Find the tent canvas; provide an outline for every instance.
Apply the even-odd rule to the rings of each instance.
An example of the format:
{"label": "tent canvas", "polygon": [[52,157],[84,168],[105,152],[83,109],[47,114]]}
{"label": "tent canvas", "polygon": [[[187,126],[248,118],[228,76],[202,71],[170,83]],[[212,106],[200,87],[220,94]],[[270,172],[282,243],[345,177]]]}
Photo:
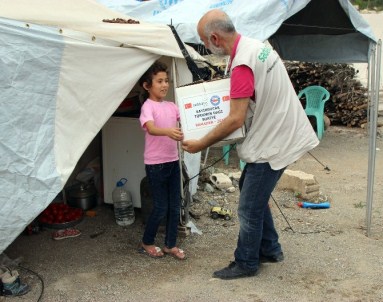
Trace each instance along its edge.
{"label": "tent canvas", "polygon": [[[243,5],[243,1],[239,0],[224,1],[220,0],[190,0],[168,1],[154,0],[141,2],[133,0],[97,0],[101,3],[113,9],[149,22],[161,24],[173,24],[183,41],[189,43],[200,44],[200,39],[196,30],[196,25],[200,17],[209,10],[216,8],[221,9],[229,15],[237,29],[241,34],[264,41],[274,36],[277,32],[280,37],[284,32],[290,38],[294,37],[300,41],[305,41],[310,37],[310,42],[318,40],[318,43],[312,46],[301,43],[296,45],[294,49],[290,50],[289,56],[296,60],[311,60],[307,51],[302,48],[312,51],[316,48],[323,58],[328,62],[329,51],[326,46],[331,45],[335,51],[333,55],[337,62],[344,59],[349,63],[355,61],[368,62],[366,47],[368,48],[370,42],[375,40],[373,33],[368,24],[348,0],[303,0],[299,1],[287,0],[260,0]],[[355,44],[355,38],[362,44],[356,54],[340,52],[340,48],[343,51],[356,48],[348,46]],[[281,47],[289,48],[296,43],[293,39],[287,46],[281,44]],[[283,44],[288,43],[284,39]]]}
{"label": "tent canvas", "polygon": [[[0,69],[0,94],[1,98],[0,115],[0,151],[2,155],[0,161],[0,205],[0,253],[4,250],[22,231],[53,199],[60,192],[84,150],[131,89],[143,72],[160,56],[172,57],[182,65],[183,56],[168,26],[169,18],[161,24],[142,23],[137,25],[106,23],[101,19],[123,18],[128,19],[127,15],[115,12],[91,0],[74,1],[40,0],[0,0]],[[275,1],[263,0],[256,3],[259,8],[258,15],[242,14],[251,18],[244,26],[249,26],[255,18],[264,40],[274,33],[285,20],[304,8],[309,1]],[[182,20],[191,20],[184,28],[195,28],[195,23],[204,12],[212,8],[221,8],[236,12],[230,5],[239,4],[238,0],[225,1],[185,0],[167,10],[179,9],[178,5],[192,5],[193,9],[183,10],[188,15]],[[188,83],[189,75],[185,77],[176,71],[179,84]],[[194,42],[184,38],[181,27],[174,23],[184,42]],[[372,38],[368,35],[367,43],[373,42]],[[175,14],[180,21],[183,16]],[[340,0],[339,4],[348,2]],[[239,31],[246,33],[238,26]]]}
{"label": "tent canvas", "polygon": [[283,59],[290,60],[312,62],[335,63],[347,63],[368,62],[371,48],[375,41],[374,35],[366,22],[349,1],[343,1],[325,0],[319,1],[315,0],[308,3],[305,8],[284,21],[277,31],[267,39],[278,52]]}
{"label": "tent canvas", "polygon": [[165,25],[153,25],[145,22],[138,24],[119,24],[102,22],[103,19],[123,18],[128,19],[126,15],[114,12],[93,1],[87,0],[80,1],[30,0],[24,1],[0,1],[0,94],[1,98],[0,109],[0,174],[0,253],[23,231],[26,226],[44,210],[63,188],[84,151],[141,76],[156,59],[163,57],[175,64],[168,67],[173,73],[177,73],[177,81],[182,85],[192,80],[181,51],[169,27]]}

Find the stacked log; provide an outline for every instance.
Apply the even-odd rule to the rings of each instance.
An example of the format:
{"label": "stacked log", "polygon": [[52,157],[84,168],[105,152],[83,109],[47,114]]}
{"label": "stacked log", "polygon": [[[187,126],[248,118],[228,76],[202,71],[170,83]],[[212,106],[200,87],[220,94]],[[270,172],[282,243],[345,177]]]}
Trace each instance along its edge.
{"label": "stacked log", "polygon": [[[303,89],[308,86],[319,85],[327,89],[330,93],[330,98],[325,105],[325,113],[333,125],[345,125],[349,127],[363,127],[367,122],[368,99],[367,90],[356,77],[357,71],[351,66],[347,64],[326,64],[285,61],[285,65],[297,94]],[[303,100],[302,105],[305,105]]]}

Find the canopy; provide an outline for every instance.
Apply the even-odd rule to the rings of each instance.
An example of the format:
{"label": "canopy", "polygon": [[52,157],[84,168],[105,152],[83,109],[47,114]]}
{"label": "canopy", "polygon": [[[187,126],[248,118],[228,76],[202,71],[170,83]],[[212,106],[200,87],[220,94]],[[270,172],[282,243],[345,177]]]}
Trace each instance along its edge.
{"label": "canopy", "polygon": [[375,39],[371,29],[367,23],[351,4],[348,0],[315,0],[308,3],[306,7],[294,15],[285,20],[275,33],[268,38],[269,41],[278,52],[283,59],[310,62],[335,63],[345,63],[368,62],[372,44],[375,44]]}
{"label": "canopy", "polygon": [[266,0],[248,1],[245,6],[242,0],[219,1],[215,0],[196,0],[166,1],[154,0],[141,2],[133,0],[97,0],[109,7],[146,21],[163,24],[173,24],[184,42],[199,44],[200,40],[196,30],[196,25],[201,16],[210,9],[216,8],[221,9],[229,15],[240,34],[258,39],[262,41],[268,40],[279,53],[283,59],[320,62],[335,62],[339,63],[368,62],[369,51],[371,42],[376,42],[372,31],[368,24],[348,0],[302,0],[298,1],[288,0]]}

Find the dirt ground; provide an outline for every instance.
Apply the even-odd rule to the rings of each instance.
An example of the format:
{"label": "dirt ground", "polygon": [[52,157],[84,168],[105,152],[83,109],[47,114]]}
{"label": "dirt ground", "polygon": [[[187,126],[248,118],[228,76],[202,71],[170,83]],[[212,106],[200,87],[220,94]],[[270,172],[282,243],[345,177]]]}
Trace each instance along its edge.
{"label": "dirt ground", "polygon": [[[277,264],[263,264],[257,276],[238,280],[226,281],[212,278],[213,271],[224,267],[232,260],[238,231],[238,220],[236,214],[238,192],[226,193],[217,190],[213,193],[198,191],[191,208],[195,218],[190,219],[202,234],[193,233],[186,237],[180,237],[179,244],[188,254],[187,261],[178,261],[170,257],[155,259],[137,253],[136,248],[143,232],[143,226],[139,214],[134,225],[124,228],[120,227],[115,223],[112,208],[105,206],[98,206],[96,217],[86,217],[76,227],[83,233],[79,237],[56,241],[51,239],[52,230],[46,229],[35,235],[20,235],[5,251],[6,255],[13,260],[22,259],[21,265],[38,274],[43,280],[43,292],[41,301],[260,301],[383,301],[383,286],[381,274],[383,266],[383,186],[382,139],[380,130],[377,142],[375,185],[370,236],[366,236],[366,213],[368,150],[369,141],[367,130],[333,126],[329,128],[318,147],[290,166],[290,170],[298,170],[315,175],[319,183],[322,198],[332,203],[329,209],[314,210],[299,208],[296,204],[299,199],[294,196],[294,192],[276,190],[270,203],[285,256],[285,261]],[[37,301],[42,291],[42,281],[31,272],[18,267],[22,281],[31,286],[31,291],[26,296],[9,298],[0,297],[0,301]],[[214,220],[208,216],[210,205],[215,202],[234,210],[234,217],[231,221]],[[229,166],[219,163],[215,166],[215,171],[228,173],[238,171],[238,159],[232,151]],[[208,163],[215,161],[221,155],[221,149],[212,149],[209,154]],[[161,247],[164,237],[162,232],[158,234],[157,242]]]}

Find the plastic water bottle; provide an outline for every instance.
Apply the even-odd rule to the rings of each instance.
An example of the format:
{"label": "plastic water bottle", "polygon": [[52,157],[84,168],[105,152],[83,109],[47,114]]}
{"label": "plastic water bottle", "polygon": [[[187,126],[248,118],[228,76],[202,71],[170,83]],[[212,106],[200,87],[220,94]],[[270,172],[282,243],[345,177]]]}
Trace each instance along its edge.
{"label": "plastic water bottle", "polygon": [[298,206],[302,208],[320,209],[323,209],[330,208],[330,203],[328,202],[318,203],[302,202],[298,202]]}
{"label": "plastic water bottle", "polygon": [[116,223],[121,226],[127,226],[133,224],[135,220],[135,214],[132,200],[131,193],[124,188],[125,183],[127,182],[127,178],[121,178],[117,183],[115,188],[112,193],[112,197],[114,205],[114,211],[115,215]]}

